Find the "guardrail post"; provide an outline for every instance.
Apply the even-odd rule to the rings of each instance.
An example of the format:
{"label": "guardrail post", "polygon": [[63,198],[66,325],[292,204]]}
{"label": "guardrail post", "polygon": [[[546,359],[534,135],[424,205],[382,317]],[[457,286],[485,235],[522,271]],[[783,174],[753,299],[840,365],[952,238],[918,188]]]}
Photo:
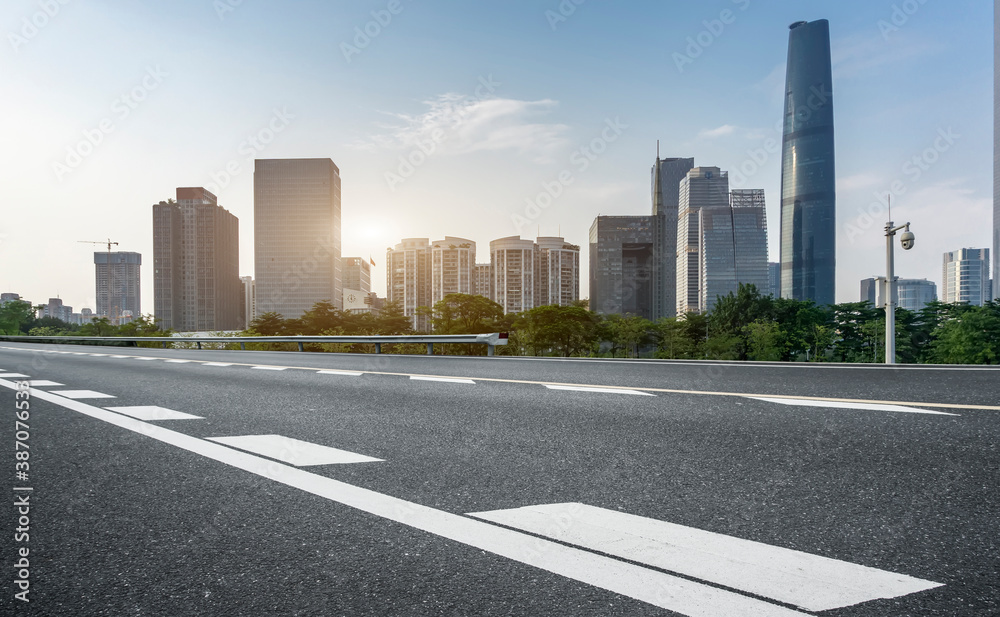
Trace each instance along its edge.
{"label": "guardrail post", "polygon": [[240,342],[240,348],[241,350],[245,350],[245,342]]}
{"label": "guardrail post", "polygon": [[162,348],[165,349],[166,347],[166,341],[162,341]]}
{"label": "guardrail post", "polygon": [[304,350],[303,343],[301,342],[297,342],[298,347],[298,351],[303,352]]}
{"label": "guardrail post", "polygon": [[377,354],[381,354],[381,344],[380,342],[376,342],[375,345],[375,353]]}
{"label": "guardrail post", "polygon": [[491,344],[487,344],[488,350],[488,356],[494,356],[494,352],[495,346]]}
{"label": "guardrail post", "polygon": [[427,354],[429,355],[433,355],[433,343],[429,342],[427,344]]}
{"label": "guardrail post", "polygon": [[197,343],[197,349],[201,350],[202,349],[202,345],[200,341],[198,342]]}

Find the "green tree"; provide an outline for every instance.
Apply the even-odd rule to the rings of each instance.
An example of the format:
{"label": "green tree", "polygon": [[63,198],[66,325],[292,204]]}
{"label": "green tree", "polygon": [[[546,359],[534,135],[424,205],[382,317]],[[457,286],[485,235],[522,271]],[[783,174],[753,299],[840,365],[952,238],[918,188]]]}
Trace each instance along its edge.
{"label": "green tree", "polygon": [[528,339],[527,344],[534,355],[541,355],[546,351],[551,349],[566,357],[592,353],[597,340],[596,323],[596,315],[579,306],[567,306],[550,305],[533,308],[520,314],[521,329]]}
{"label": "green tree", "polygon": [[783,334],[779,324],[770,320],[759,319],[744,327],[745,339],[748,345],[747,353],[749,360],[765,361],[777,361],[782,359],[783,353]]}
{"label": "green tree", "polygon": [[267,312],[257,316],[249,325],[248,330],[254,332],[253,336],[276,336],[283,335],[286,330],[286,321],[278,312]]}
{"label": "green tree", "polygon": [[940,325],[931,344],[932,360],[937,363],[958,364],[991,364],[1000,363],[1000,302],[995,301],[982,307],[968,307],[956,312],[958,316],[947,318]]}
{"label": "green tree", "polygon": [[448,294],[433,306],[432,320],[434,334],[474,334],[496,332],[498,323],[503,319],[503,306],[483,296],[457,293]]}
{"label": "green tree", "polygon": [[10,335],[16,335],[28,332],[25,328],[31,323],[34,318],[35,310],[28,301],[15,300],[4,303],[0,308],[0,333]]}
{"label": "green tree", "polygon": [[612,357],[616,357],[616,350],[623,350],[623,357],[638,357],[638,346],[646,341],[650,336],[653,325],[650,321],[640,316],[632,315],[623,316],[616,314],[605,316],[603,321],[598,324],[598,331],[602,339],[612,342]]}

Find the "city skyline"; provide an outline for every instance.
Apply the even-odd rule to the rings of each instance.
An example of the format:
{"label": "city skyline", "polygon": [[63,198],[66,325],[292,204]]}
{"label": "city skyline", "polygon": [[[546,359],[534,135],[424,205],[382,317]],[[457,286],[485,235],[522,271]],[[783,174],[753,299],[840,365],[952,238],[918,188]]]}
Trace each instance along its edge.
{"label": "city skyline", "polygon": [[[992,120],[992,13],[985,3],[922,4],[913,13],[894,13],[892,2],[825,4],[727,2],[689,6],[610,7],[585,2],[563,16],[558,3],[469,8],[461,13],[404,3],[366,44],[364,30],[388,4],[374,1],[350,7],[254,5],[180,2],[167,7],[116,7],[117,20],[107,20],[105,3],[62,5],[33,36],[23,36],[23,21],[41,10],[35,2],[14,2],[3,26],[16,35],[0,60],[18,96],[1,103],[15,149],[5,153],[0,199],[25,211],[0,229],[0,262],[28,263],[22,256],[44,245],[28,267],[2,268],[0,288],[39,303],[57,295],[74,307],[94,307],[90,254],[78,241],[109,237],[123,250],[152,255],[150,207],[178,186],[205,186],[242,222],[240,276],[253,275],[253,158],[332,158],[343,173],[343,254],[376,257],[371,289],[385,294],[384,267],[378,255],[401,238],[458,233],[484,247],[496,237],[559,235],[582,247],[581,262],[587,264],[588,229],[595,216],[649,212],[649,175],[658,138],[663,156],[689,157],[730,172],[732,188],[764,188],[767,202],[771,261],[777,261],[780,214],[780,126],[788,25],[801,20],[829,19],[837,108],[837,301],[853,301],[856,281],[879,270],[884,242],[880,229],[888,215],[878,196],[893,191],[893,219],[912,222],[918,247],[897,259],[898,275],[940,282],[940,254],[963,247],[992,247],[992,132],[976,130]],[[150,313],[153,276],[145,276],[141,294]],[[581,272],[581,297],[590,297],[587,277]],[[422,44],[429,36],[441,43],[434,49]]]}

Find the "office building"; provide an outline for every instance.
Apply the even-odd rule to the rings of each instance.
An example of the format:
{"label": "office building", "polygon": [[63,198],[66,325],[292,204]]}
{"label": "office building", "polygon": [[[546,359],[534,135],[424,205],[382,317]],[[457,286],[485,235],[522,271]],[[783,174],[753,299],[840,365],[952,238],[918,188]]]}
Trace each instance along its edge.
{"label": "office building", "polygon": [[312,159],[256,159],[254,175],[254,215],[255,277],[258,314],[276,312],[287,318],[297,318],[321,301],[329,301],[338,309],[342,308],[341,240],[341,181],[339,169],[330,158]]}
{"label": "office building", "polygon": [[531,240],[523,240],[518,236],[511,236],[491,241],[490,247],[493,282],[494,301],[501,305],[505,314],[526,311],[541,305],[541,263],[539,246]]}
{"label": "office building", "polygon": [[429,307],[431,303],[431,285],[429,239],[425,238],[409,238],[403,240],[393,248],[387,249],[386,257],[387,279],[387,302],[399,302],[405,316],[411,318],[414,330],[421,332],[430,331],[430,325],[425,316],[418,314],[417,309],[423,306]]}
{"label": "office building", "polygon": [[0,295],[0,306],[13,301],[21,301],[23,300],[19,294],[11,292],[5,292]]}
{"label": "office building", "polygon": [[491,263],[477,263],[475,266],[473,290],[474,294],[486,297],[493,300]]}
{"label": "office building", "polygon": [[580,247],[566,242],[563,237],[538,237],[536,243],[538,247],[540,264],[539,273],[540,292],[537,301],[537,306],[548,305],[568,306],[579,300],[579,269]]}
{"label": "office building", "polygon": [[342,285],[344,289],[359,290],[366,294],[371,291],[371,277],[370,272],[371,264],[369,260],[358,257],[346,257],[342,259],[343,267]]}
{"label": "office building", "polygon": [[122,322],[123,315],[127,312],[136,317],[141,316],[140,283],[141,254],[134,252],[94,252],[94,260],[96,275],[96,312],[98,316],[108,317],[112,324],[116,325]]}
{"label": "office building", "polygon": [[243,291],[239,276],[239,225],[237,217],[218,205],[216,195],[201,187],[176,188],[176,202],[161,202],[153,206],[154,272],[154,314],[161,328],[186,332],[242,329],[245,323]]}
{"label": "office building", "polygon": [[430,244],[431,282],[431,307],[451,293],[472,294],[475,274],[476,246],[475,242],[462,238],[446,236],[443,240],[435,241]]}
{"label": "office building", "polygon": [[[937,291],[936,284],[926,279],[901,279],[897,277],[893,296],[897,307],[916,312],[937,299]],[[885,277],[874,277],[861,280],[861,291],[860,300],[868,302],[878,308],[885,308]]]}
{"label": "office building", "polygon": [[651,320],[653,313],[653,278],[655,270],[655,232],[658,222],[655,216],[597,216],[589,230],[589,260],[590,310],[600,314],[636,315]]}
{"label": "office building", "polygon": [[699,299],[698,308],[701,312],[710,312],[719,297],[737,293],[740,284],[753,285],[765,293],[769,285],[767,263],[767,232],[764,191],[760,189],[743,189],[731,191],[729,207],[724,208],[713,206],[700,208],[698,212],[699,239],[698,288]]}
{"label": "office building", "polygon": [[781,192],[781,296],[798,300],[812,300],[821,306],[835,303],[835,205],[834,127],[829,24],[825,19],[811,22],[795,22],[790,27],[786,72]]}
{"label": "office building", "polygon": [[248,328],[253,321],[257,318],[256,303],[256,287],[254,279],[250,276],[244,276],[239,278],[242,285],[245,322],[245,328]]}
{"label": "office building", "polygon": [[770,294],[775,297],[780,297],[780,262],[768,262],[769,286],[768,290],[761,290],[762,294]]}
{"label": "office building", "polygon": [[[729,250],[734,250],[731,223],[728,241],[718,239],[726,234],[723,219],[730,218],[730,202],[728,174],[715,167],[695,167],[689,171],[680,184],[677,242],[676,274],[677,304],[676,315],[682,316],[689,312],[703,312],[708,309],[703,303],[704,298],[711,297],[713,302],[720,287],[716,283],[716,276],[720,280],[733,278],[721,270],[726,260],[732,265],[732,257],[724,254],[727,249],[722,248],[728,242]],[[708,230],[710,246],[715,248],[710,256],[702,255],[704,240],[701,227],[703,222],[711,222],[712,228]],[[711,257],[712,261],[706,269],[703,262],[704,257]],[[713,209],[704,218],[701,214],[702,209]]]}
{"label": "office building", "polygon": [[956,251],[944,253],[943,270],[942,301],[948,303],[966,303],[976,306],[980,306],[991,300],[989,266],[990,260],[989,249],[962,248]]}
{"label": "office building", "polygon": [[653,263],[651,303],[650,315],[653,319],[674,316],[676,312],[676,280],[677,230],[679,203],[679,185],[694,166],[694,158],[659,158],[659,147],[657,147],[657,158],[652,170],[652,202],[654,258]]}
{"label": "office building", "polygon": [[38,313],[38,318],[48,317],[60,320],[69,323],[76,323],[73,318],[73,310],[72,306],[64,305],[60,298],[50,298],[47,304],[42,306],[41,310]]}

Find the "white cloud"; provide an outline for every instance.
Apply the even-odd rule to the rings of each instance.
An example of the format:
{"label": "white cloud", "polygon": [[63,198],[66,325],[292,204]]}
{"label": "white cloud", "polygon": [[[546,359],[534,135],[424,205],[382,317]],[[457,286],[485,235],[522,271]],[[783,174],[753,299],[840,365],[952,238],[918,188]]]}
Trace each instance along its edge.
{"label": "white cloud", "polygon": [[726,124],[713,129],[706,129],[699,132],[698,137],[701,138],[713,138],[731,135],[735,132],[737,127],[727,124]]}
{"label": "white cloud", "polygon": [[553,160],[553,154],[568,143],[565,134],[569,128],[566,124],[538,122],[535,118],[549,113],[558,106],[558,102],[548,99],[531,101],[497,98],[481,99],[450,93],[424,102],[430,109],[419,115],[391,113],[396,122],[379,125],[383,132],[355,146],[372,152],[379,149],[409,150],[433,144],[435,153],[456,155],[479,151],[513,150],[535,162],[544,163]]}

